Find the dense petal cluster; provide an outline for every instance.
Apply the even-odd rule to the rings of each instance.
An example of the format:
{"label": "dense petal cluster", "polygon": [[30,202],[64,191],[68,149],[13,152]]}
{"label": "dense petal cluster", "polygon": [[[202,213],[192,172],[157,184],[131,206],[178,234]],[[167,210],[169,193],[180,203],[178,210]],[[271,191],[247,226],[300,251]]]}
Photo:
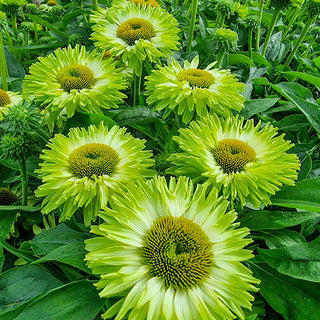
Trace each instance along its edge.
{"label": "dense petal cluster", "polygon": [[128,63],[129,68],[134,68],[136,75],[141,75],[142,61],[148,59],[153,62],[160,63],[159,57],[167,57],[172,54],[172,50],[177,50],[179,28],[176,28],[178,24],[174,17],[159,7],[155,7],[144,5],[140,6],[130,2],[126,7],[111,7],[104,11],[98,12],[90,18],[95,23],[92,27],[94,31],[92,35],[92,39],[96,45],[104,50],[110,50],[111,55],[119,56],[124,63]]}
{"label": "dense petal cluster", "polygon": [[240,93],[244,90],[244,84],[237,81],[234,75],[231,75],[229,70],[219,70],[213,68],[214,63],[209,65],[204,69],[198,69],[199,57],[197,56],[191,62],[185,61],[182,68],[178,61],[173,60],[167,66],[161,67],[157,70],[152,71],[151,75],[146,77],[146,95],[148,95],[147,102],[155,106],[156,111],[165,109],[164,117],[167,117],[173,110],[178,114],[183,116],[183,122],[187,123],[191,121],[195,113],[200,117],[205,117],[210,111],[226,117],[230,115],[230,108],[239,111],[243,108],[245,99]]}
{"label": "dense petal cluster", "polygon": [[22,103],[22,97],[16,92],[6,91],[2,89],[0,89],[0,121],[4,119],[4,118],[8,113],[11,106],[18,105],[21,101]]}
{"label": "dense petal cluster", "polygon": [[103,56],[97,54],[97,51],[87,52],[85,47],[77,46],[74,48],[69,47],[57,50],[45,57],[39,58],[39,62],[33,64],[30,68],[30,74],[26,76],[24,81],[23,92],[28,99],[35,99],[43,110],[44,116],[44,122],[51,130],[54,126],[54,123],[62,117],[71,118],[76,110],[91,113],[102,113],[102,109],[116,108],[126,96],[119,91],[125,88],[123,78],[123,74],[116,68],[112,59],[107,59],[103,60]]}
{"label": "dense petal cluster", "polygon": [[123,297],[104,314],[104,318],[127,319],[180,320],[204,319],[221,320],[230,320],[237,317],[241,319],[245,318],[242,308],[251,308],[252,295],[247,291],[255,291],[254,283],[258,283],[249,270],[240,263],[253,257],[250,251],[242,248],[252,241],[245,236],[249,233],[248,228],[235,228],[239,225],[235,221],[237,214],[233,211],[227,211],[228,201],[217,197],[217,190],[213,189],[208,193],[207,187],[199,185],[194,193],[192,181],[184,177],[172,178],[168,186],[164,177],[157,177],[146,182],[140,181],[135,185],[128,186],[128,191],[121,196],[115,195],[112,202],[112,209],[107,208],[99,214],[106,222],[98,226],[92,226],[92,232],[100,236],[86,241],[86,248],[89,252],[85,258],[93,272],[101,275],[101,279],[97,284],[101,297]]}
{"label": "dense petal cluster", "polygon": [[45,149],[41,157],[44,161],[40,164],[41,168],[37,172],[42,177],[43,183],[36,192],[37,197],[44,197],[42,212],[48,213],[57,208],[61,207],[61,214],[60,221],[69,219],[78,208],[82,208],[86,226],[95,219],[100,209],[107,204],[111,194],[115,192],[120,192],[125,184],[154,174],[153,170],[149,169],[154,163],[151,151],[143,150],[145,146],[143,140],[133,138],[130,134],[125,133],[126,129],[115,126],[109,129],[101,124],[99,127],[91,126],[87,130],[78,128],[71,129],[68,137],[58,133],[48,144],[49,149]]}
{"label": "dense petal cluster", "polygon": [[243,206],[246,201],[257,207],[262,203],[266,205],[271,203],[269,198],[284,184],[293,185],[299,168],[299,162],[296,154],[289,154],[285,152],[293,146],[289,141],[285,141],[282,135],[277,135],[277,129],[268,123],[261,129],[261,122],[255,126],[252,119],[245,122],[237,117],[231,117],[225,120],[210,115],[201,121],[192,122],[188,129],[179,129],[180,135],[173,138],[183,150],[179,153],[173,154],[170,159],[175,166],[167,171],[177,175],[185,175],[190,177],[196,182],[200,181],[221,188],[225,197],[233,200],[237,198]]}

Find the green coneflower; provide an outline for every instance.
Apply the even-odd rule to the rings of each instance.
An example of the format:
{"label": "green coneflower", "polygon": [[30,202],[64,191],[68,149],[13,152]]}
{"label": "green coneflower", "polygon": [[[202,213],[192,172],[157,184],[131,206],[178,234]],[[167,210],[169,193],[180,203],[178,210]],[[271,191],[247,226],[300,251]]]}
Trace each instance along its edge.
{"label": "green coneflower", "polygon": [[68,47],[64,49],[58,49],[48,56],[39,58],[40,61],[34,64],[30,68],[30,74],[26,76],[23,85],[23,94],[29,99],[34,99],[40,106],[44,108],[45,123],[52,130],[56,121],[60,117],[72,117],[76,110],[91,113],[102,113],[102,109],[116,108],[126,96],[120,92],[125,86],[122,74],[120,70],[115,68],[115,63],[111,60],[103,60],[102,55],[98,56],[96,50],[90,53],[86,52],[85,46],[77,46],[74,48]]}
{"label": "green coneflower", "polygon": [[126,183],[154,175],[153,170],[147,169],[154,164],[151,151],[144,150],[144,140],[134,138],[129,134],[124,133],[126,129],[115,126],[109,129],[101,124],[98,128],[91,125],[88,130],[76,128],[70,130],[68,137],[58,133],[51,141],[41,157],[45,161],[40,164],[41,168],[37,171],[42,178],[43,183],[36,192],[37,197],[44,197],[42,212],[46,214],[60,206],[62,214],[59,221],[69,219],[80,206],[83,210],[85,224],[89,225],[91,221],[95,219],[100,209],[107,204],[111,193],[120,192]]}
{"label": "green coneflower", "polygon": [[174,17],[159,7],[145,6],[147,5],[137,6],[134,2],[123,8],[113,7],[95,14],[90,18],[94,21],[92,39],[96,45],[104,50],[110,50],[112,55],[119,56],[124,63],[128,63],[129,68],[132,68],[139,77],[141,75],[142,65],[142,61],[148,59],[153,62],[160,63],[160,57],[167,57],[172,54],[172,50],[177,50],[179,28],[177,28],[178,23]]}
{"label": "green coneflower", "polygon": [[4,119],[4,117],[8,114],[10,106],[17,105],[22,101],[22,98],[18,93],[14,92],[7,91],[0,89],[0,121]]}
{"label": "green coneflower", "polygon": [[146,77],[147,80],[145,84],[146,88],[147,102],[152,105],[155,105],[155,110],[161,110],[165,109],[164,117],[166,117],[173,111],[180,115],[183,115],[183,122],[187,123],[190,122],[195,114],[200,117],[204,117],[211,111],[227,117],[232,109],[239,111],[243,108],[245,99],[240,93],[244,90],[244,85],[236,80],[234,75],[231,75],[229,70],[223,70],[213,69],[214,63],[210,64],[204,69],[198,69],[199,59],[198,55],[191,62],[185,61],[182,68],[177,61],[173,60],[168,65],[152,71],[151,75]]}
{"label": "green coneflower", "polygon": [[95,274],[101,274],[101,280],[95,285],[102,290],[99,295],[106,298],[119,297],[119,301],[111,306],[103,316],[106,319],[113,318],[117,320],[126,319],[154,320],[233,319],[237,317],[244,319],[243,307],[250,309],[253,298],[249,291],[257,291],[253,284],[259,282],[241,262],[253,257],[250,251],[242,248],[252,241],[244,237],[250,232],[247,228],[236,228],[236,213],[232,211],[226,212],[228,202],[217,196],[217,190],[213,189],[209,194],[205,186],[198,186],[194,194],[192,182],[186,178],[171,179],[168,186],[164,177],[158,177],[151,180],[128,186],[128,192],[113,197],[112,208],[100,213],[100,217],[107,222],[98,226],[92,226],[92,232],[99,236],[86,241],[86,250],[89,251],[85,259]]}
{"label": "green coneflower", "polygon": [[201,121],[191,123],[188,129],[180,129],[180,135],[173,138],[181,148],[182,152],[174,154],[169,158],[175,166],[166,171],[170,173],[189,176],[196,182],[200,181],[222,189],[223,195],[232,201],[238,199],[242,207],[247,201],[256,207],[262,203],[266,205],[270,204],[270,195],[275,194],[283,184],[294,185],[294,181],[297,177],[297,171],[299,167],[299,162],[296,155],[285,152],[293,146],[283,139],[283,135],[277,136],[277,129],[268,123],[261,130],[261,122],[254,126],[253,119],[245,122],[237,117],[231,117],[224,120],[215,115],[205,118]]}

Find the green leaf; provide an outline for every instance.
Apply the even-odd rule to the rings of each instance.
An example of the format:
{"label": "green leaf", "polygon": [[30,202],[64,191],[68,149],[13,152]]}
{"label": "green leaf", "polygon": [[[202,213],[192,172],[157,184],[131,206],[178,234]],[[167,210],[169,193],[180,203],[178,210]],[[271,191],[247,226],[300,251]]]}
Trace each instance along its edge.
{"label": "green leaf", "polygon": [[300,279],[315,282],[320,282],[320,237],[309,243],[303,243],[286,247],[279,248],[273,249],[258,249],[259,255],[267,263],[281,273],[287,275]]}
{"label": "green leaf", "polygon": [[267,60],[271,61],[276,60],[279,54],[281,46],[282,35],[282,31],[278,31],[280,32],[275,33],[271,36],[270,41],[268,44],[265,56]]}
{"label": "green leaf", "polygon": [[12,54],[10,52],[6,47],[5,49],[5,56],[6,58],[9,75],[10,78],[24,78],[25,76],[25,71],[22,65],[17,61],[16,57]]}
{"label": "green leaf", "polygon": [[90,269],[86,265],[86,261],[85,263],[84,258],[87,252],[84,247],[84,243],[75,242],[77,243],[70,243],[59,247],[50,252],[46,255],[32,263],[36,264],[49,261],[56,261],[64,263],[73,266],[82,270],[90,274]]}
{"label": "green leaf", "polygon": [[275,124],[279,129],[289,131],[297,131],[298,129],[310,127],[308,126],[310,125],[304,114],[295,114],[293,115],[289,115],[276,122],[276,124]]}
{"label": "green leaf", "polygon": [[227,57],[227,65],[235,65],[241,63],[245,63],[249,65],[250,66],[255,67],[255,65],[252,60],[247,56],[246,55],[237,53],[238,54],[228,54]]}
{"label": "green leaf", "polygon": [[270,249],[285,247],[302,243],[306,243],[305,239],[302,235],[295,231],[286,229],[281,229],[283,230],[276,230],[267,232],[263,232],[263,236],[267,245]]}
{"label": "green leaf", "polygon": [[87,239],[91,236],[88,234],[75,231],[64,224],[59,224],[59,225],[46,231],[40,233],[33,238],[33,239],[28,242],[30,244],[33,251],[36,255],[45,255],[49,253],[62,246],[73,243],[83,243],[83,241]]}
{"label": "green leaf", "polygon": [[320,284],[296,279],[280,274],[274,269],[265,264],[260,264],[250,263],[250,267],[254,274],[254,276],[261,280],[260,289],[261,294],[266,300],[277,312],[281,313],[286,320],[319,320],[320,298],[319,294],[320,290]]}
{"label": "green leaf", "polygon": [[86,128],[90,126],[90,125],[94,125],[99,126],[102,121],[106,126],[110,128],[115,125],[117,125],[117,124],[114,120],[107,116],[100,114],[91,114],[83,112],[76,112],[72,118],[68,119],[65,126],[64,133],[68,132],[70,128],[77,127],[84,127]]}
{"label": "green leaf", "polygon": [[320,88],[320,79],[319,75],[314,75],[306,73],[294,71],[291,71],[287,72],[282,72],[286,75],[293,76],[303,80],[309,83],[310,83],[315,86]]}
{"label": "green leaf", "polygon": [[23,305],[25,309],[28,302],[35,297],[61,285],[61,282],[39,267],[27,265],[26,266],[13,268],[5,272],[0,275],[0,319],[4,320],[7,319],[15,319],[16,313],[15,309],[19,307],[19,311]]}
{"label": "green leaf", "polygon": [[299,108],[301,112],[305,115],[310,123],[319,134],[320,132],[320,107],[318,103],[314,100],[311,92],[307,89],[295,83],[280,83],[276,85],[272,85],[272,87],[289,100],[294,103],[295,106]]}
{"label": "green leaf", "polygon": [[274,205],[304,210],[308,210],[316,212],[320,212],[320,196],[319,198],[320,190],[320,178],[308,179],[296,182],[296,186],[283,186],[280,191],[271,197],[272,204]]}
{"label": "green leaf", "polygon": [[12,225],[14,222],[16,218],[16,211],[14,212],[7,210],[1,210],[0,208],[0,238],[1,240],[5,240],[7,236],[8,235]]}
{"label": "green leaf", "polygon": [[277,98],[264,98],[266,99],[261,99],[249,100],[245,101],[244,107],[241,111],[239,115],[247,119],[258,113],[262,112],[268,109],[274,105],[279,99]]}
{"label": "green leaf", "polygon": [[241,226],[249,227],[248,228],[253,231],[268,230],[274,230],[281,229],[294,226],[314,219],[320,217],[320,213],[314,212],[294,212],[272,211],[252,211],[244,214],[244,216],[240,218]]}
{"label": "green leaf", "polygon": [[37,319],[46,320],[94,320],[105,301],[99,297],[96,289],[90,281],[82,280],[81,281],[73,282],[51,290],[46,294],[41,296],[35,300],[17,316],[11,320],[33,320]]}

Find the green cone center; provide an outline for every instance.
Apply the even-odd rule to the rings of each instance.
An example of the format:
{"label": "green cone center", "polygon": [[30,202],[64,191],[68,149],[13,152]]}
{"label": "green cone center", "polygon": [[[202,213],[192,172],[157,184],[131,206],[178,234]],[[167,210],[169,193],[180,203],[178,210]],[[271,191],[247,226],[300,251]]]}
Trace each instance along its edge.
{"label": "green cone center", "polygon": [[209,276],[211,267],[213,266],[213,261],[212,244],[207,236],[200,226],[188,219],[183,217],[162,217],[157,219],[146,235],[142,253],[144,263],[150,267],[150,274],[155,277],[160,277],[164,282],[167,287],[173,287],[174,289],[189,288],[194,286],[201,282]]}
{"label": "green cone center", "polygon": [[155,35],[155,33],[153,25],[148,21],[144,19],[138,18],[133,18],[124,22],[118,27],[117,32],[117,37],[120,38],[125,41],[128,45],[132,46],[136,43],[134,42],[141,39],[150,41]]}
{"label": "green cone center", "polygon": [[16,202],[18,199],[9,189],[5,188],[0,188],[0,205],[10,205]]}
{"label": "green cone center", "polygon": [[0,89],[0,107],[4,107],[5,106],[11,102],[11,100],[8,94],[5,90]]}
{"label": "green cone center", "polygon": [[79,90],[85,89],[89,89],[96,83],[95,77],[93,71],[88,67],[77,64],[73,64],[75,65],[70,65],[63,68],[57,73],[57,80],[60,85],[62,89],[69,92],[74,89]]}
{"label": "green cone center", "polygon": [[228,174],[231,173],[241,172],[244,168],[247,163],[253,162],[256,158],[256,152],[246,143],[240,140],[234,139],[222,139],[218,144],[212,151],[214,157],[219,166],[223,169],[223,172]]}
{"label": "green cone center", "polygon": [[73,151],[69,157],[69,163],[70,169],[74,175],[78,178],[82,178],[86,177],[90,178],[95,175],[95,176],[110,175],[114,173],[120,161],[119,155],[114,149],[107,145],[99,143],[91,143],[82,146]]}
{"label": "green cone center", "polygon": [[178,80],[181,81],[186,81],[193,87],[207,88],[211,85],[215,83],[215,77],[209,72],[204,70],[198,69],[187,69],[181,71],[178,76]]}

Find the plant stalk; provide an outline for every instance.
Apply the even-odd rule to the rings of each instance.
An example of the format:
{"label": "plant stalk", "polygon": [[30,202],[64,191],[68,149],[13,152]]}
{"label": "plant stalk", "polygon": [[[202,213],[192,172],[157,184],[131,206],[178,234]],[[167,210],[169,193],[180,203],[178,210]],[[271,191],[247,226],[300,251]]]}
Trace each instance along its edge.
{"label": "plant stalk", "polygon": [[219,51],[217,58],[217,64],[215,66],[218,68],[220,68],[225,54],[226,50],[227,49],[223,48]]}
{"label": "plant stalk", "polygon": [[1,32],[0,33],[0,72],[2,84],[3,90],[8,91],[8,86],[7,79],[9,76],[7,65],[4,48],[3,42],[3,38]]}
{"label": "plant stalk", "polygon": [[22,201],[22,205],[25,206],[27,205],[27,196],[28,182],[28,178],[26,166],[26,160],[27,159],[23,158],[18,161],[19,163],[19,167],[21,176],[22,184],[22,193],[23,197]]}
{"label": "plant stalk", "polygon": [[279,16],[281,11],[281,8],[280,7],[276,7],[274,12],[273,15],[272,19],[271,24],[267,32],[266,38],[264,44],[262,52],[262,56],[265,56],[266,51],[270,40],[275,26],[277,21],[278,21]]}
{"label": "plant stalk", "polygon": [[256,37],[255,48],[257,52],[259,51],[260,43],[260,35],[262,18],[263,14],[264,0],[260,0],[259,13],[259,24],[256,30]]}
{"label": "plant stalk", "polygon": [[198,4],[198,0],[192,0],[191,5],[191,18],[190,25],[188,42],[186,52],[190,52],[192,47],[192,41],[193,41],[195,25],[197,13]]}
{"label": "plant stalk", "polygon": [[292,15],[290,20],[289,21],[288,25],[282,36],[282,40],[284,40],[289,32],[292,26],[296,20],[301,9],[297,7],[295,7],[294,10],[293,15]]}

